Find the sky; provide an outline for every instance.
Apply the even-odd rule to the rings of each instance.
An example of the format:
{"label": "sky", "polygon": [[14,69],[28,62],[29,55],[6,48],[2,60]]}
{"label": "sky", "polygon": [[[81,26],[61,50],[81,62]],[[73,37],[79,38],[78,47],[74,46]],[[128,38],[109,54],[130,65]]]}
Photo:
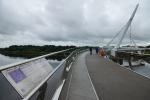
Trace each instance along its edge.
{"label": "sky", "polygon": [[[150,41],[149,36],[150,38],[150,15],[149,11],[150,7],[150,0],[91,0],[0,0],[0,47],[6,47],[12,45],[29,45],[27,44],[36,45],[70,45],[85,46],[83,45],[101,46],[106,45],[112,38],[126,23],[129,19],[138,1],[140,4],[134,19],[132,23],[131,28],[132,37],[138,45],[148,45]],[[129,34],[125,38],[123,43],[126,44],[129,42]],[[116,44],[120,37],[113,42]]]}

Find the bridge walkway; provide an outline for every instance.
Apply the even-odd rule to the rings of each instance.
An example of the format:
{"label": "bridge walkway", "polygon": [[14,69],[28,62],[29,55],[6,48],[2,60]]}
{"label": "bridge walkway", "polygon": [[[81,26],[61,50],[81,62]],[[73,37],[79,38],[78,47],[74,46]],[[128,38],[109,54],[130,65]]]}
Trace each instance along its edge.
{"label": "bridge walkway", "polygon": [[[149,79],[138,74],[130,70],[123,67],[121,67],[117,64],[107,59],[105,59],[95,54],[91,55],[88,55],[90,54],[86,52],[79,55],[79,56],[75,62],[72,67],[72,73],[69,78],[70,78],[67,91],[67,95],[66,97],[62,99],[62,98],[59,100],[150,100],[150,81]],[[60,95],[63,96],[63,94]]]}
{"label": "bridge walkway", "polygon": [[87,55],[86,58],[86,64],[89,71],[90,76],[95,88],[99,98],[100,98],[103,100],[150,100],[150,79],[149,79],[134,72],[130,70],[120,66],[117,64],[107,59],[102,58],[97,55]]}
{"label": "bridge walkway", "polygon": [[69,78],[67,86],[68,90],[67,88],[67,96],[60,99],[61,100],[97,100],[97,94],[96,96],[95,91],[92,85],[92,83],[90,79],[86,65],[85,58],[87,54],[87,53],[88,52],[84,53],[78,56],[78,57],[75,62],[74,62],[72,67],[72,71]]}

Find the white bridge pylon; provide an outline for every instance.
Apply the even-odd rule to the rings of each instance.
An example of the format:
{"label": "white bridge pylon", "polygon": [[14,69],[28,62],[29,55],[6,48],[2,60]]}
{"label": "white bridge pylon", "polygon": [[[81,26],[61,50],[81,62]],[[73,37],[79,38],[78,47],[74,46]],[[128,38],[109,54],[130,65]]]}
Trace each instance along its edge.
{"label": "white bridge pylon", "polygon": [[114,37],[113,39],[112,37],[112,40],[108,42],[107,46],[105,47],[109,47],[111,43],[114,39],[115,38],[119,35],[122,30],[123,30],[123,33],[120,39],[119,40],[119,41],[115,47],[114,46],[115,49],[120,48],[120,46],[125,36],[126,35],[129,28],[130,27],[134,17],[139,6],[139,3],[138,3],[135,8],[130,18],[123,28],[121,28],[121,29]]}

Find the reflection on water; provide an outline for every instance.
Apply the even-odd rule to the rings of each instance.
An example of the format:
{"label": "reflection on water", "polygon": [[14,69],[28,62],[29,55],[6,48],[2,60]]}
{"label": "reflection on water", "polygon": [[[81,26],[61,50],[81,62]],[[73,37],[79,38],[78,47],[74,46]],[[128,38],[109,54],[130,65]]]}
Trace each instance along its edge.
{"label": "reflection on water", "polygon": [[6,65],[17,62],[25,60],[25,58],[16,57],[12,57],[6,56],[0,54],[0,66]]}
{"label": "reflection on water", "polygon": [[49,62],[53,67],[54,68],[55,68],[59,65],[61,61],[55,60],[48,60]]}
{"label": "reflection on water", "polygon": [[146,63],[145,62],[145,66],[135,67],[133,70],[138,73],[146,77],[150,78],[150,64]]}
{"label": "reflection on water", "polygon": [[[150,78],[150,64],[149,64],[145,62],[142,62],[146,65],[135,67],[134,66],[132,70],[139,74],[148,78]],[[124,60],[123,63],[124,64],[120,66],[129,66],[129,63],[128,62]],[[138,62],[132,62],[132,65],[138,65],[140,63]]]}
{"label": "reflection on water", "polygon": [[[19,62],[25,60],[25,58],[17,57],[13,57],[5,56],[0,54],[0,66],[7,65],[12,63]],[[55,60],[48,60],[49,62],[53,67],[54,68],[55,68],[59,65],[61,61]]]}

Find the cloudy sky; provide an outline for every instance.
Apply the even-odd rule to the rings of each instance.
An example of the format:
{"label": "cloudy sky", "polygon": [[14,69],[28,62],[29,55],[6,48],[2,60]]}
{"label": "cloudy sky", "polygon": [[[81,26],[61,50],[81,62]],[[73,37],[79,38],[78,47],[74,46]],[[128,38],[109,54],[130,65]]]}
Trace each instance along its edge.
{"label": "cloudy sky", "polygon": [[[5,47],[11,45],[17,44],[18,45],[27,44],[42,45],[46,44],[67,45],[103,45],[107,43],[121,28],[127,22],[139,0],[0,0],[0,47]],[[150,0],[141,0],[140,5],[132,24],[132,30],[134,40],[139,44],[148,44],[150,41],[149,36],[150,38],[150,15],[149,11],[150,7]],[[126,38],[130,38],[127,35]]]}

